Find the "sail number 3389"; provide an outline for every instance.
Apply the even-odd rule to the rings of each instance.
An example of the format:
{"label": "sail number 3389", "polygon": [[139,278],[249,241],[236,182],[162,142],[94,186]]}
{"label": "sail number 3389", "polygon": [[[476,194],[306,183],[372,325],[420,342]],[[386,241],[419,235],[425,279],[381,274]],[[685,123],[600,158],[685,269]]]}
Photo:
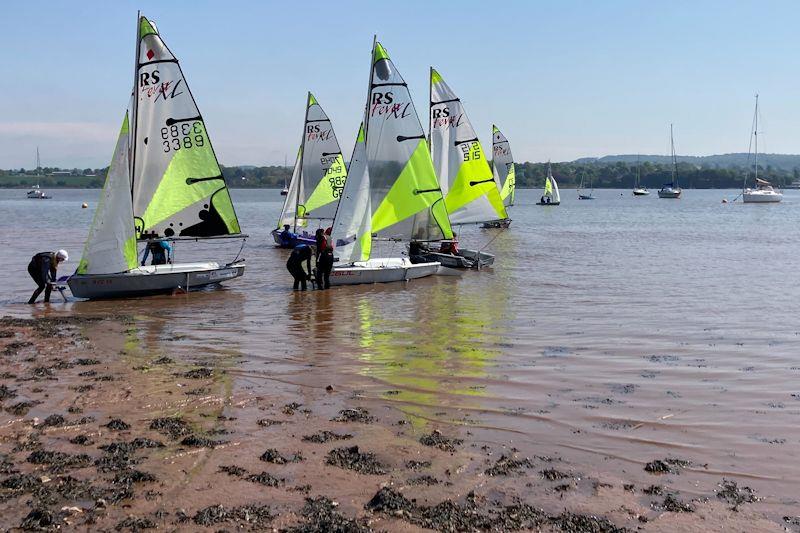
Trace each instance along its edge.
{"label": "sail number 3389", "polygon": [[191,124],[186,122],[166,127],[161,128],[162,146],[165,153],[182,149],[190,149],[194,147],[202,147],[205,143],[204,131],[201,122],[197,121]]}

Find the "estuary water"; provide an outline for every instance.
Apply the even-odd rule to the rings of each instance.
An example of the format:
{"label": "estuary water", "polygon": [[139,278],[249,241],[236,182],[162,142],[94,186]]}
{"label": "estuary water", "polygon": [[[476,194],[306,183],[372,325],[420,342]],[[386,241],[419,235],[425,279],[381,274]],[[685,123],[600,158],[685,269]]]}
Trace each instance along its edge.
{"label": "estuary water", "polygon": [[[190,361],[199,354],[234,358],[232,388],[320,396],[329,383],[380,409],[391,409],[419,424],[450,425],[452,434],[468,431],[488,443],[510,443],[524,453],[548,453],[563,456],[587,471],[623,470],[647,480],[641,466],[654,459],[674,457],[692,462],[685,475],[676,477],[681,489],[706,494],[723,477],[743,480],[773,504],[794,505],[793,494],[800,494],[800,268],[800,191],[788,191],[779,205],[721,204],[723,198],[733,199],[738,191],[685,190],[681,200],[633,197],[628,190],[595,190],[595,201],[578,201],[576,191],[564,190],[560,207],[535,206],[541,191],[519,190],[511,228],[503,232],[466,227],[460,231],[461,247],[482,247],[498,256],[494,268],[457,277],[434,277],[403,284],[346,287],[295,294],[284,265],[287,252],[273,248],[270,236],[283,201],[276,190],[232,190],[242,229],[250,235],[242,254],[248,262],[245,276],[216,290],[120,301],[62,303],[56,292],[51,305],[24,305],[33,287],[25,266],[35,252],[65,248],[70,252],[69,270],[77,265],[99,192],[95,190],[54,190],[52,201],[26,200],[24,190],[1,190],[0,197],[0,268],[5,278],[0,294],[1,315],[124,314],[146,328],[143,348]],[[177,245],[177,259],[232,259],[240,249],[237,241]]]}

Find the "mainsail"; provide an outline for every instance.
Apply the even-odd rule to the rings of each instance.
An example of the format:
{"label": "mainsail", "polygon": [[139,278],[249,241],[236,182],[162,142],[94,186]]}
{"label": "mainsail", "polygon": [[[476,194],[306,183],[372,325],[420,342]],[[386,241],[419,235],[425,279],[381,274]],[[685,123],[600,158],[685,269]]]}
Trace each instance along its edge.
{"label": "mainsail", "polygon": [[130,190],[129,169],[129,125],[128,116],[126,112],[105,182],[76,274],[104,274],[125,272],[137,266],[137,249]]}
{"label": "mainsail", "polygon": [[133,114],[133,144],[131,168],[131,188],[137,233],[140,238],[159,236],[214,236],[240,233],[240,228],[227,187],[207,133],[205,125],[176,58],[163,41],[154,24],[142,15],[139,20]]}
{"label": "mainsail", "polygon": [[492,168],[495,181],[500,192],[500,196],[505,206],[508,207],[513,206],[515,194],[515,167],[509,143],[507,139],[497,127],[493,124],[493,149]]}
{"label": "mainsail", "polygon": [[452,239],[452,232],[443,197],[432,162],[424,132],[406,84],[382,45],[376,41],[373,52],[369,95],[366,112],[366,144],[370,189],[370,201],[372,210],[371,231],[379,238],[422,241]]}
{"label": "mainsail", "polygon": [[288,223],[296,226],[306,226],[310,219],[332,221],[336,212],[337,204],[347,176],[347,171],[338,141],[336,137],[330,120],[313,95],[308,93],[302,144],[280,220],[279,225]]}
{"label": "mainsail", "polygon": [[507,214],[479,139],[469,120],[460,100],[435,69],[431,68],[430,83],[430,149],[433,161],[445,199],[445,203],[451,224],[477,223],[507,218]]}
{"label": "mainsail", "polygon": [[371,248],[371,229],[370,180],[366,154],[366,142],[363,123],[360,128],[349,166],[347,179],[340,199],[331,237],[340,264],[346,264],[369,259]]}

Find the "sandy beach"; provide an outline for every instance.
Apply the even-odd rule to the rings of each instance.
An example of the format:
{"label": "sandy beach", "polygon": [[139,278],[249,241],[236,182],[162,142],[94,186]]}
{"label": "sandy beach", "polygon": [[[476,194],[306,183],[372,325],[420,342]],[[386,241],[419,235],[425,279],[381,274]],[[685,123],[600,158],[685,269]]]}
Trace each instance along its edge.
{"label": "sandy beach", "polygon": [[[787,515],[792,506],[762,501],[757,491],[721,476],[715,486],[692,481],[704,467],[684,458],[654,456],[650,463],[618,468],[599,457],[594,469],[580,469],[559,454],[513,443],[489,444],[467,425],[455,432],[452,425],[420,425],[388,403],[363,402],[359,391],[338,383],[319,383],[299,395],[270,394],[270,387],[233,386],[239,362],[199,355],[190,363],[165,356],[144,356],[131,347],[142,326],[125,317],[51,317],[33,319],[3,318],[0,322],[0,401],[0,499],[4,526],[29,530],[230,529],[304,531],[498,531],[521,530],[562,531],[778,531],[800,527],[800,517]],[[689,492],[673,488],[676,479],[697,487]]]}

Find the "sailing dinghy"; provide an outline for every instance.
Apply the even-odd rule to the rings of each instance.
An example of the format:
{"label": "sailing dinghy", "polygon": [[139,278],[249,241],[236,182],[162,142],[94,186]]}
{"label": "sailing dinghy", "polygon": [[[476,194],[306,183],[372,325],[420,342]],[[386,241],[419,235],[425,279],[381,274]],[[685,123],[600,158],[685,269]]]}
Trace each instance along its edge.
{"label": "sailing dinghy", "polygon": [[635,181],[633,191],[632,191],[634,196],[645,196],[650,194],[647,188],[641,185],[641,179],[640,172],[641,168],[639,155],[637,155],[637,168]]}
{"label": "sailing dinghy", "polygon": [[[276,244],[281,247],[291,248],[300,243],[316,245],[314,232],[308,228],[312,223],[318,228],[326,229],[332,225],[339,199],[345,183],[347,172],[340,147],[330,120],[314,96],[309,91],[308,95],[302,140],[295,166],[277,228],[271,232]],[[288,224],[297,238],[288,242],[280,237],[283,227]]]}
{"label": "sailing dinghy", "polygon": [[[507,212],[510,207],[514,205],[515,191],[515,167],[509,143],[507,139],[497,127],[492,125],[493,146],[492,169],[495,182]],[[511,221],[510,217],[505,219],[486,222],[480,227],[487,229],[494,228],[509,228]]]}
{"label": "sailing dinghy", "polygon": [[203,121],[177,60],[163,41],[153,23],[141,15],[137,20],[137,55],[135,69],[135,86],[131,106],[132,121],[126,111],[113,157],[77,271],[67,279],[72,295],[81,298],[103,298],[137,296],[180,289],[187,290],[218,283],[244,275],[244,260],[238,260],[222,265],[216,262],[178,263],[138,266],[137,239],[152,242],[232,237],[243,238],[228,190],[212,147]]}
{"label": "sailing dinghy", "polygon": [[[508,219],[505,207],[482,146],[460,100],[436,70],[430,68],[430,108],[429,135],[431,156],[439,181],[451,225],[482,224],[487,222]],[[441,253],[430,249],[425,255],[432,260],[439,261],[445,266],[455,268],[480,268],[494,264],[494,255],[476,250],[463,249],[455,253]]]}
{"label": "sailing dinghy", "polygon": [[375,258],[372,241],[387,242],[434,241],[452,239],[452,231],[423,130],[405,82],[381,44],[375,40],[372,51],[368,97],[365,112],[365,122],[359,132],[351,159],[348,175],[335,217],[331,239],[335,246],[336,263],[331,274],[331,285],[342,285],[405,281],[435,274],[441,266],[439,262],[413,262],[407,257]]}
{"label": "sailing dinghy", "polygon": [[578,200],[594,200],[595,198],[593,195],[593,186],[591,176],[590,179],[590,190],[589,194],[582,194],[581,191],[583,190],[584,180],[584,175],[582,175],[580,184],[578,188]]}
{"label": "sailing dinghy", "polygon": [[560,205],[560,195],[557,182],[556,181],[552,174],[550,163],[548,161],[547,174],[545,184],[544,193],[540,200],[536,205],[548,206],[553,205],[555,206]]}

